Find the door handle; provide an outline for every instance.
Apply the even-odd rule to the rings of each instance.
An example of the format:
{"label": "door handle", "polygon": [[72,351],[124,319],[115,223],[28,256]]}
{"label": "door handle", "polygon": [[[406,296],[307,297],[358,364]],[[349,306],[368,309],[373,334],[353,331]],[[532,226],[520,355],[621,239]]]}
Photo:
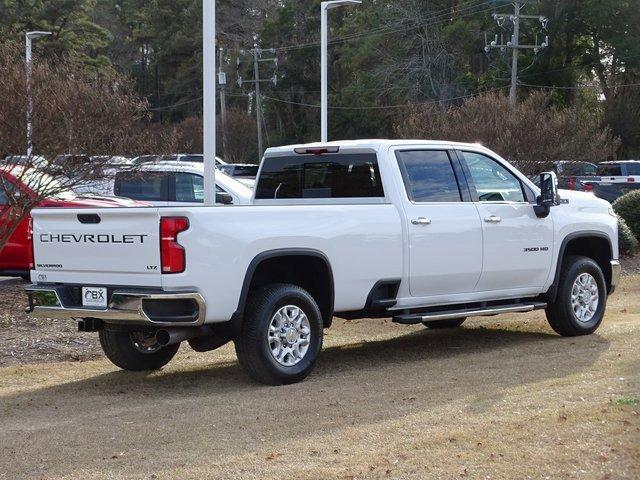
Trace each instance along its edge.
{"label": "door handle", "polygon": [[431,224],[431,220],[427,218],[423,217],[420,217],[417,219],[412,220],[412,224],[415,225],[420,225],[424,226],[429,225]]}
{"label": "door handle", "polygon": [[501,217],[495,215],[491,215],[491,216],[485,218],[485,222],[487,223],[491,223],[496,224],[501,222]]}

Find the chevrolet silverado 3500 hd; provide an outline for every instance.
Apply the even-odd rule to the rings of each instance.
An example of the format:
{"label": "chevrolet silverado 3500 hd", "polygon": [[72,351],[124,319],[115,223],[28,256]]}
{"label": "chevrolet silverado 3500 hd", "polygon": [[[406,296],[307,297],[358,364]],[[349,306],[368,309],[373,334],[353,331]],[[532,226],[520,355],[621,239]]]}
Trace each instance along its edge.
{"label": "chevrolet silverado 3500 hd", "polygon": [[28,290],[31,311],[43,315],[76,319],[81,331],[98,332],[105,354],[116,366],[129,370],[158,369],[168,363],[185,340],[197,351],[209,351],[233,340],[241,366],[255,379],[271,385],[298,382],[310,373],[322,346],[323,330],[330,327],[334,316],[345,318],[391,317],[396,322],[438,328],[459,327],[467,317],[545,309],[551,327],[562,336],[593,334],[603,319],[607,298],[615,289],[619,276],[617,220],[609,203],[582,192],[558,191],[554,173],[541,174],[541,190],[500,156],[479,145],[429,141],[362,140],[272,148],[265,152],[251,206],[236,206],[61,210],[33,211],[35,265]]}

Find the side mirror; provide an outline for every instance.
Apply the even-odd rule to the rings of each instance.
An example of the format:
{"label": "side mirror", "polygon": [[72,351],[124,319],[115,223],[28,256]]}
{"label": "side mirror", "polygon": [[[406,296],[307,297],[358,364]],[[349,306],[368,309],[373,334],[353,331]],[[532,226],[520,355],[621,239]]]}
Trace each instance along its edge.
{"label": "side mirror", "polygon": [[217,192],[216,195],[216,203],[222,204],[225,205],[232,205],[233,203],[233,198],[229,193],[225,192]]}
{"label": "side mirror", "polygon": [[553,172],[544,172],[540,174],[539,181],[541,192],[540,196],[537,199],[537,204],[535,208],[536,215],[540,218],[545,218],[549,215],[551,207],[555,206],[559,204],[558,181],[556,174]]}

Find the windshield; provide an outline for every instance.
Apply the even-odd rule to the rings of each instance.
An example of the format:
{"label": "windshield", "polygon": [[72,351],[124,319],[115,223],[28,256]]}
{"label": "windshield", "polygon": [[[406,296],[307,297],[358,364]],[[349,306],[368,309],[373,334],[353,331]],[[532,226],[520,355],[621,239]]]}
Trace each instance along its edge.
{"label": "windshield", "polygon": [[581,162],[577,161],[575,162],[567,162],[562,164],[561,172],[563,175],[580,176],[595,176],[597,173],[597,165],[587,162]]}

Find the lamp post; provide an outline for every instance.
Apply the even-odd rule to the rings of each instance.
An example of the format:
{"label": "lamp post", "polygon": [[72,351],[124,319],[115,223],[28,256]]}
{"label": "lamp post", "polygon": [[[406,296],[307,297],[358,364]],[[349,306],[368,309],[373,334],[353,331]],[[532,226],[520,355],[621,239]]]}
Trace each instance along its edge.
{"label": "lamp post", "polygon": [[204,165],[204,206],[211,206],[215,204],[216,200],[215,166],[216,144],[216,24],[215,0],[203,0],[203,143]]}
{"label": "lamp post", "polygon": [[31,158],[33,152],[32,129],[33,101],[32,103],[31,88],[32,64],[32,41],[35,39],[53,34],[51,32],[41,31],[32,31],[26,33],[25,37],[26,51],[25,57],[26,63],[27,85],[27,112],[26,116],[27,124],[27,155],[28,159]]}
{"label": "lamp post", "polygon": [[324,143],[328,141],[328,10],[342,6],[361,4],[361,0],[334,0],[330,1],[325,1],[321,3],[321,141]]}

